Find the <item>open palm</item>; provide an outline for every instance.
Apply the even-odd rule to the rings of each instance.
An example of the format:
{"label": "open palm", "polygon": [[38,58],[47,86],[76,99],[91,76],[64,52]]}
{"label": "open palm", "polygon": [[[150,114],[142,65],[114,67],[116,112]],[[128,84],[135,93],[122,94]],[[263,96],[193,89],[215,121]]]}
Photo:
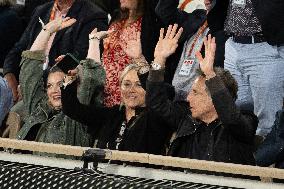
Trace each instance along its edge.
{"label": "open palm", "polygon": [[173,54],[178,46],[178,41],[182,33],[183,29],[181,28],[177,31],[178,26],[176,23],[174,26],[170,25],[167,30],[165,37],[164,34],[164,29],[163,27],[160,31],[160,35],[159,40],[156,46],[154,56],[156,58],[161,58],[165,59],[169,57],[169,56]]}
{"label": "open palm", "polygon": [[214,74],[214,63],[216,47],[215,39],[214,37],[212,38],[210,34],[207,39],[205,36],[204,42],[205,50],[205,55],[203,59],[201,52],[200,51],[196,53],[196,58],[197,58],[199,62],[200,68],[205,75],[212,75],[213,72]]}
{"label": "open palm", "polygon": [[68,27],[72,25],[76,22],[76,19],[68,17],[64,18],[58,18],[49,22],[49,23],[44,26],[44,28],[48,30],[51,34]]}

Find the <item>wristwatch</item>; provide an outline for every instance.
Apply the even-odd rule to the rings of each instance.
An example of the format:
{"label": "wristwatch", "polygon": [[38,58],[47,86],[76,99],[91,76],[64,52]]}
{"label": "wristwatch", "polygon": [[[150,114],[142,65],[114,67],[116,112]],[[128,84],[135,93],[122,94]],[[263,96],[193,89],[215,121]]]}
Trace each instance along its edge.
{"label": "wristwatch", "polygon": [[161,65],[154,62],[152,62],[151,66],[152,70],[161,70],[162,66]]}

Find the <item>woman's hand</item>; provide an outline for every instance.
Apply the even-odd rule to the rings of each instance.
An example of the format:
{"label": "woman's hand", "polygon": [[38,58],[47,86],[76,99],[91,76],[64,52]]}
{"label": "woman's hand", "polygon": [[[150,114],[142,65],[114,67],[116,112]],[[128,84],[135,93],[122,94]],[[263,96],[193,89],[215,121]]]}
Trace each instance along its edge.
{"label": "woman's hand", "polygon": [[213,36],[213,39],[209,33],[208,38],[205,37],[204,41],[205,51],[205,57],[203,58],[201,53],[200,51],[196,53],[196,57],[199,62],[200,67],[201,71],[205,74],[207,80],[208,79],[215,77],[216,75],[214,71],[214,63],[216,47],[215,39]]}
{"label": "woman's hand", "polygon": [[106,38],[109,34],[113,32],[113,30],[106,31],[102,31],[98,32],[96,27],[89,35],[89,46],[87,58],[92,59],[96,62],[100,63],[101,62],[100,55],[100,50],[99,46],[100,44],[100,40]]}
{"label": "woman's hand", "polygon": [[111,33],[113,32],[113,30],[103,31],[99,31],[98,33],[97,28],[95,28],[89,35],[89,39],[91,40],[95,39],[99,41],[105,38]]}
{"label": "woman's hand", "polygon": [[136,37],[136,39],[131,40],[127,41],[127,42],[126,46],[123,46],[123,49],[127,55],[133,59],[138,59],[142,57],[143,56],[142,54],[141,37],[141,32],[137,32]]}
{"label": "woman's hand", "polygon": [[43,24],[41,20],[40,21],[43,26],[43,28],[35,40],[30,50],[31,51],[45,51],[47,47],[48,42],[52,34],[60,30],[70,26],[76,22],[76,19],[70,18],[69,17],[62,19],[63,18],[59,18],[52,21],[45,25]]}
{"label": "woman's hand", "polygon": [[76,21],[76,19],[68,17],[64,18],[58,18],[52,21],[51,21],[47,24],[43,26],[43,29],[46,30],[52,34],[61,30],[65,28],[69,27],[75,23]]}
{"label": "woman's hand", "polygon": [[178,46],[178,41],[183,31],[183,28],[180,28],[177,32],[178,26],[176,23],[174,26],[170,25],[169,26],[167,30],[165,37],[164,34],[164,29],[163,27],[160,31],[160,35],[159,40],[156,46],[154,54],[155,59],[154,62],[159,64],[163,67],[165,64],[166,60],[169,56],[173,54]]}

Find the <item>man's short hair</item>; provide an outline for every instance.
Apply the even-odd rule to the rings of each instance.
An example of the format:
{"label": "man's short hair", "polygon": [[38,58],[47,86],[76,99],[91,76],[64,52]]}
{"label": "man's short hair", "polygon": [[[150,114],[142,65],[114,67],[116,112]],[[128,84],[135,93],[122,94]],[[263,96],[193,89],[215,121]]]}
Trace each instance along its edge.
{"label": "man's short hair", "polygon": [[[225,86],[228,90],[233,99],[235,100],[237,99],[238,85],[237,81],[234,78],[229,71],[219,67],[214,67],[215,74],[222,80]],[[200,76],[205,77],[205,75],[199,68],[198,72]]]}

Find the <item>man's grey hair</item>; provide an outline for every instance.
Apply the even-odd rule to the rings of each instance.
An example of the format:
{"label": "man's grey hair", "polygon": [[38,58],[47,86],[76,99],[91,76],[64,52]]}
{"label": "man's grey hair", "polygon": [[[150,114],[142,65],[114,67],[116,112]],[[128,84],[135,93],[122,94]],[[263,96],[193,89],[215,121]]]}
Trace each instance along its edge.
{"label": "man's grey hair", "polygon": [[0,6],[12,6],[16,4],[16,0],[0,0]]}
{"label": "man's grey hair", "polygon": [[[225,86],[228,90],[233,99],[235,100],[237,99],[238,85],[237,81],[234,78],[229,71],[219,67],[215,67],[214,69],[216,76],[218,76],[223,82]],[[205,77],[205,75],[199,68],[197,72],[199,76]],[[207,92],[209,92],[207,88],[206,87]]]}

